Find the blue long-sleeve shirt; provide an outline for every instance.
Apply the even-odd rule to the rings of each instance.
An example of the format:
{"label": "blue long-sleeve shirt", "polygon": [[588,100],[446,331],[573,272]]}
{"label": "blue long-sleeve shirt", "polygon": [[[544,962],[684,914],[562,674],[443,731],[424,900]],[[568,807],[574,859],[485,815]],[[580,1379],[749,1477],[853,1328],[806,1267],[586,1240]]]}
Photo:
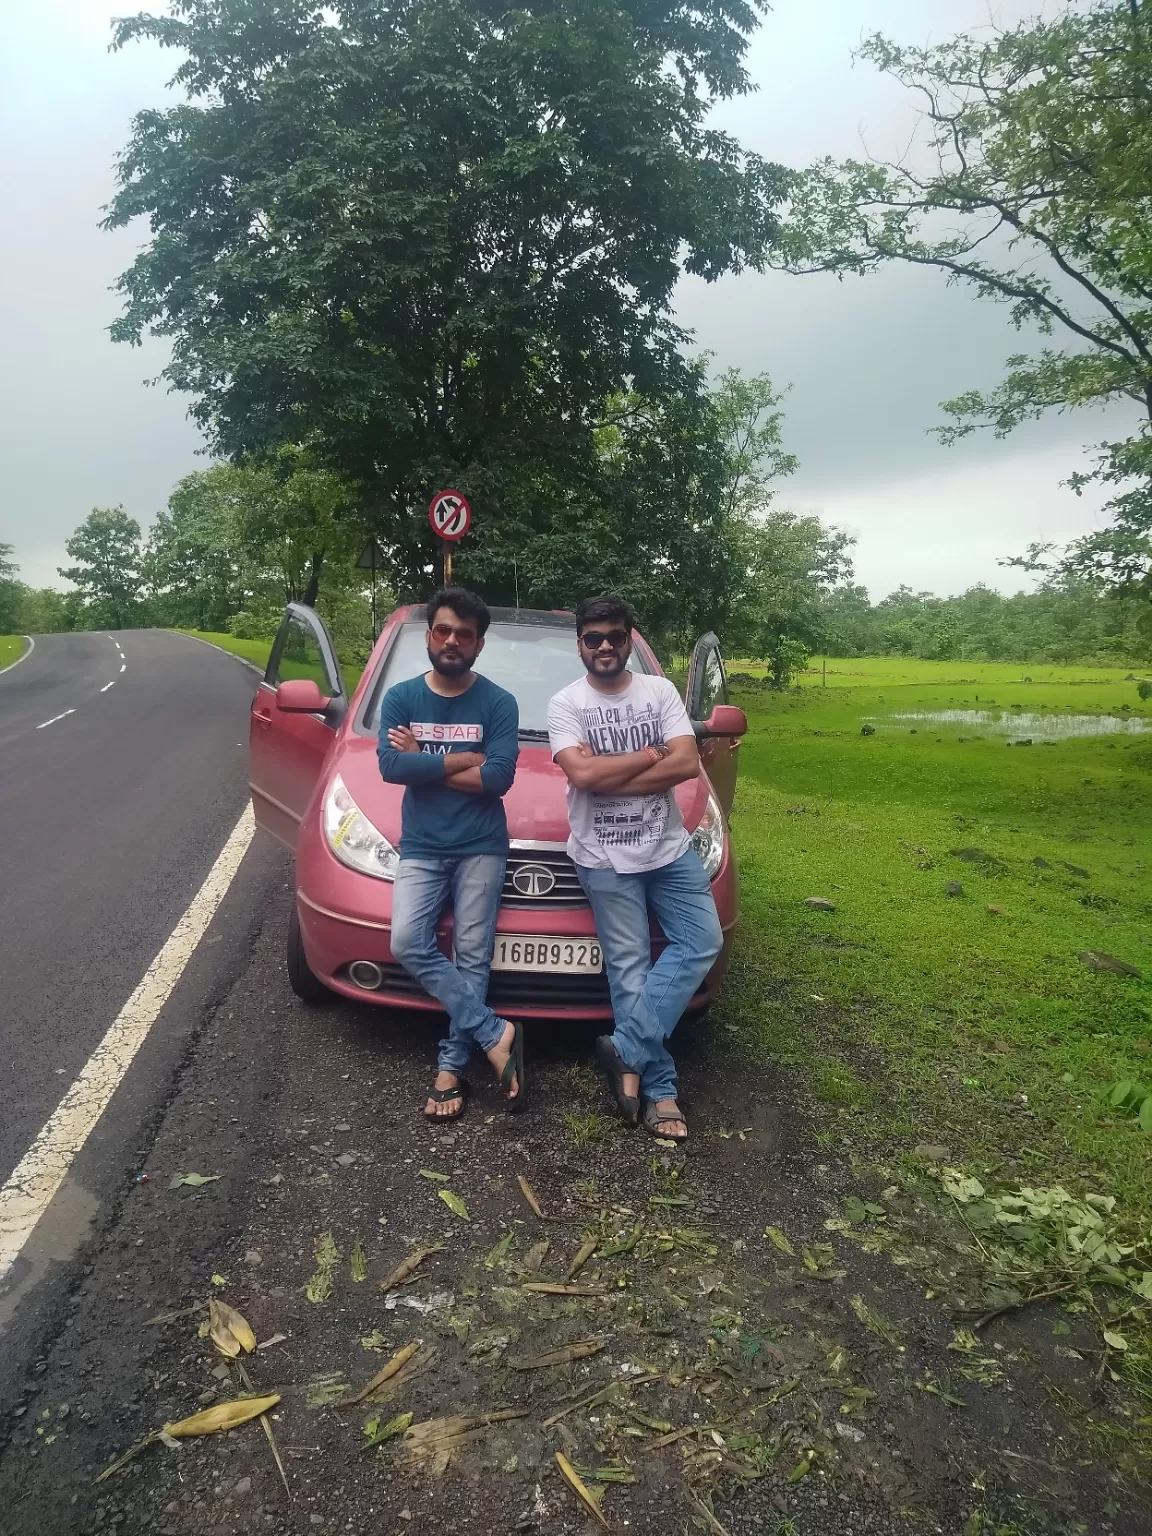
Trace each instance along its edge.
{"label": "blue long-sleeve shirt", "polygon": [[[477,854],[508,854],[508,833],[502,797],[513,784],[518,753],[518,705],[514,696],[478,673],[469,689],[461,695],[446,697],[432,691],[422,675],[394,685],[385,695],[381,705],[378,756],[382,776],[387,782],[404,784],[400,853],[403,858],[460,857]],[[446,787],[443,758],[451,752],[483,752],[486,760],[479,770],[484,793],[471,793]],[[387,730],[399,726],[410,728],[421,746],[417,753],[399,751],[390,746]]]}

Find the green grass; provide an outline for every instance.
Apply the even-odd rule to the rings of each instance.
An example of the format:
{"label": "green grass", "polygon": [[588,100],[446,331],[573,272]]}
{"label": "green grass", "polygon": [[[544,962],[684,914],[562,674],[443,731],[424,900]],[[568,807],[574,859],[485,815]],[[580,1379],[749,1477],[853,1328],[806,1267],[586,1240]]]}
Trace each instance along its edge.
{"label": "green grass", "polygon": [[10,636],[0,635],[0,670],[14,664],[23,654],[27,648],[26,642],[22,636]]}
{"label": "green grass", "polygon": [[[226,633],[206,632],[182,629],[181,632],[209,642],[254,664],[262,670],[266,668],[271,648],[271,641],[238,638]],[[281,677],[312,678],[322,687],[327,686],[321,668],[304,663],[285,660],[281,664]],[[341,668],[346,689],[349,695],[354,692],[363,670],[362,664],[341,660]]]}
{"label": "green grass", "polygon": [[[778,696],[734,675],[734,697],[750,714],[732,830],[742,869],[743,933],[720,1017],[759,1050],[804,1066],[812,1093],[850,1127],[897,1150],[928,1139],[1044,1183],[1076,1181],[1119,1195],[1144,1223],[1152,1216],[1152,1137],[1099,1103],[1098,1092],[1121,1078],[1152,1082],[1152,731],[1011,747],[988,727],[891,719],[898,711],[1021,707],[1043,723],[1078,713],[1152,724],[1152,709],[1121,670],[883,660],[829,661],[827,690],[809,676],[797,690]],[[1076,956],[1087,949],[1107,952],[1142,970],[1142,979],[1093,973]],[[810,895],[834,901],[833,914],[804,907]],[[979,849],[991,857],[968,862],[949,852]],[[945,894],[950,880],[963,886],[960,897]]]}

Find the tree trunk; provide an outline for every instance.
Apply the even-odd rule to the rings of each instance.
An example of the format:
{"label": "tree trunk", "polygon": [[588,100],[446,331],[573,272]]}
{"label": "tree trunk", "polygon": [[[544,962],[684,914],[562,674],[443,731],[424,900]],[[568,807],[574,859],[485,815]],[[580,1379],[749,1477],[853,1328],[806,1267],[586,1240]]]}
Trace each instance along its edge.
{"label": "tree trunk", "polygon": [[321,573],[324,557],[323,552],[311,554],[311,571],[301,600],[306,606],[314,607],[318,593]]}

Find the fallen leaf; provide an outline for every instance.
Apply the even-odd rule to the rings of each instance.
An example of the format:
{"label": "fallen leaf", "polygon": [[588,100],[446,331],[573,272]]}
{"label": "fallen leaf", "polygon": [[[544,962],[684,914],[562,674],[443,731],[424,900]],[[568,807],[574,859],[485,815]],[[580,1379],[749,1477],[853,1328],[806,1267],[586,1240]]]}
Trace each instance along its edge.
{"label": "fallen leaf", "polygon": [[608,1523],[602,1512],[596,1499],[584,1483],[575,1469],[561,1452],[555,1452],[555,1460],[563,1476],[575,1492],[581,1501],[602,1526],[608,1527]]}
{"label": "fallen leaf", "polygon": [[327,1300],[331,1295],[334,1272],[339,1260],[339,1253],[331,1232],[326,1232],[316,1239],[315,1248],[316,1270],[305,1287],[305,1295],[310,1302],[317,1304]]}
{"label": "fallen leaf", "polygon": [[248,1353],[256,1349],[256,1338],[250,1326],[241,1313],[214,1296],[208,1299],[209,1313],[209,1335],[215,1348],[226,1357],[235,1358],[243,1352]]}
{"label": "fallen leaf", "polygon": [[387,1292],[397,1287],[410,1277],[429,1256],[442,1250],[443,1245],[438,1244],[419,1248],[415,1250],[397,1265],[395,1269],[380,1284],[379,1289],[383,1292]]}
{"label": "fallen leaf", "polygon": [[262,1397],[243,1398],[217,1405],[175,1423],[166,1423],[163,1427],[163,1433],[175,1439],[195,1437],[230,1430],[264,1414],[282,1400],[280,1394],[270,1394]]}
{"label": "fallen leaf", "polygon": [[596,1252],[600,1238],[594,1237],[585,1241],[578,1250],[572,1261],[567,1272],[567,1279],[571,1281]]}
{"label": "fallen leaf", "polygon": [[353,1407],[363,1401],[381,1386],[399,1372],[421,1348],[419,1340],[405,1346],[394,1354],[391,1358],[371,1379],[367,1384],[351,1397],[341,1402],[340,1407]]}
{"label": "fallen leaf", "polygon": [[787,1237],[782,1230],[774,1226],[767,1226],[763,1235],[769,1239],[778,1250],[789,1256],[795,1257],[795,1250]]}
{"label": "fallen leaf", "polygon": [[490,1270],[494,1269],[502,1263],[511,1248],[515,1235],[512,1230],[503,1235],[485,1257],[483,1261],[486,1268]]}
{"label": "fallen leaf", "polygon": [[471,1221],[466,1204],[460,1196],[445,1188],[437,1190],[438,1196],[454,1215],[466,1221]]}
{"label": "fallen leaf", "polygon": [[1119,1333],[1112,1330],[1104,1329],[1103,1334],[1104,1341],[1111,1349],[1122,1352],[1127,1350],[1129,1346],[1126,1338]]}
{"label": "fallen leaf", "polygon": [[214,1273],[210,1278],[210,1283],[217,1288],[221,1288],[227,1285],[227,1277],[218,1273]]}
{"label": "fallen leaf", "polygon": [[361,1337],[359,1341],[362,1348],[368,1351],[377,1352],[386,1347],[389,1341],[386,1335],[381,1330],[374,1330],[371,1334]]}
{"label": "fallen leaf", "polygon": [[522,1265],[523,1272],[533,1274],[539,1271],[550,1248],[550,1243],[546,1238],[532,1245],[525,1256]]}
{"label": "fallen leaf", "polygon": [[719,1522],[710,1508],[697,1496],[688,1489],[687,1494],[688,1502],[710,1530],[717,1536],[729,1536],[726,1530]]}
{"label": "fallen leaf", "polygon": [[518,1178],[518,1183],[526,1201],[533,1212],[540,1219],[544,1219],[544,1214],[533,1189],[527,1178],[521,1174]]}
{"label": "fallen leaf", "polygon": [[277,1344],[286,1340],[287,1335],[278,1332],[271,1335],[268,1339],[259,1342],[256,1346],[257,1351],[262,1351],[272,1347]]}
{"label": "fallen leaf", "polygon": [[350,1268],[352,1280],[357,1283],[362,1282],[366,1279],[367,1271],[366,1258],[359,1232],[355,1237],[353,1248],[350,1257]]}
{"label": "fallen leaf", "polygon": [[512,1369],[521,1371],[544,1368],[572,1362],[598,1353],[606,1347],[607,1339],[581,1341],[554,1349],[538,1356],[508,1362]]}
{"label": "fallen leaf", "polygon": [[287,1476],[273,1432],[271,1422],[267,1413],[261,1413],[260,1422],[270,1446],[277,1468],[287,1493],[291,1496]]}
{"label": "fallen leaf", "polygon": [[571,1284],[565,1284],[550,1282],[527,1282],[521,1287],[524,1291],[550,1295],[565,1296],[602,1297],[609,1293],[601,1289]]}
{"label": "fallen leaf", "polygon": [[449,1174],[430,1169],[419,1169],[419,1176],[432,1181],[441,1182],[446,1182],[451,1178]]}
{"label": "fallen leaf", "polygon": [[169,1182],[168,1189],[173,1190],[182,1186],[199,1187],[221,1179],[222,1175],[204,1175],[194,1172],[187,1173],[174,1173]]}
{"label": "fallen leaf", "polygon": [[369,1434],[368,1424],[365,1425],[365,1433],[369,1435],[362,1449],[367,1450],[379,1445],[406,1432],[411,1425],[414,1415],[409,1411],[396,1416],[382,1427],[379,1426],[379,1416],[373,1421],[369,1420],[370,1424],[374,1423],[375,1427]]}

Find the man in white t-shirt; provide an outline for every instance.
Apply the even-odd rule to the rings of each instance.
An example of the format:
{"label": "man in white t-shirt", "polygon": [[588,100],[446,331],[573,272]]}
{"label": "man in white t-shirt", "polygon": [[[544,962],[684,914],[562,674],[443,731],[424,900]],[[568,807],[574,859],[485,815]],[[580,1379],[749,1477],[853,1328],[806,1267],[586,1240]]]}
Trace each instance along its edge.
{"label": "man in white t-shirt", "polygon": [[[630,605],[616,595],[586,599],[577,610],[577,646],[587,675],[558,692],[550,702],[548,721],[551,753],[568,778],[569,852],[594,913],[609,980],[615,1023],[613,1034],[598,1038],[597,1054],[625,1120],[634,1126],[640,1119],[654,1135],[686,1140],[687,1126],[677,1100],[676,1067],[665,1043],[722,949],[723,939],[709,880],[685,830],[672,788],[699,775],[700,768],[694,731],[682,701],[670,679],[629,671],[634,615]],[[653,964],[649,915],[657,920],[668,942]]]}

